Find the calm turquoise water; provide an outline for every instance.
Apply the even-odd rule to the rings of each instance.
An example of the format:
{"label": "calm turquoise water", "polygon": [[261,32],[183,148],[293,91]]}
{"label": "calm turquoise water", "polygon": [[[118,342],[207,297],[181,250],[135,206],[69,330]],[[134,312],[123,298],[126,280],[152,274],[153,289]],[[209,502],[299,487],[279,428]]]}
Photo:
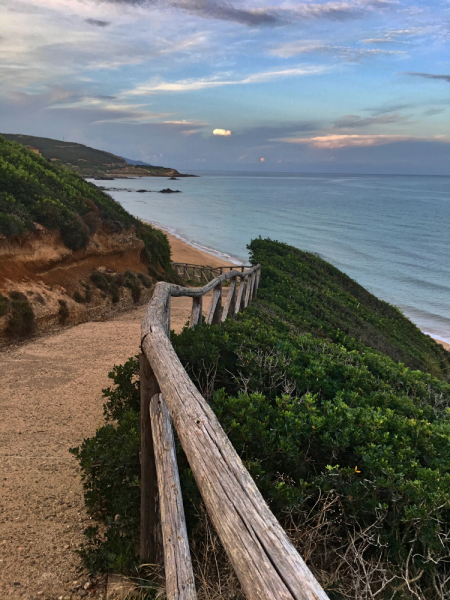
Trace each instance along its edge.
{"label": "calm turquoise water", "polygon": [[[247,242],[259,235],[283,241],[304,250],[318,253],[379,297],[397,306],[423,330],[450,342],[450,177],[371,176],[271,174],[207,172],[200,177],[169,181],[162,179],[117,180],[97,183],[107,188],[126,188],[134,191],[112,191],[111,195],[136,216],[160,224],[181,237],[244,262],[248,261]],[[158,190],[166,187],[181,190],[181,194],[136,193],[138,189]]]}

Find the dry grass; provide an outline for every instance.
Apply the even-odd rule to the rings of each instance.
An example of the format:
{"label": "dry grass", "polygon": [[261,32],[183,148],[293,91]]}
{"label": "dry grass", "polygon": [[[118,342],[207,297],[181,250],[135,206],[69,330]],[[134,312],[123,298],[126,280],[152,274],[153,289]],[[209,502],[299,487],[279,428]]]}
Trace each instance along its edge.
{"label": "dry grass", "polygon": [[[406,562],[400,572],[389,560],[390,549],[379,541],[379,531],[386,514],[380,510],[372,524],[362,529],[353,519],[345,516],[338,494],[331,492],[319,497],[308,513],[297,509],[287,514],[284,524],[287,534],[318,580],[331,597],[348,600],[444,600],[448,600],[450,577],[450,556],[441,564],[430,595],[430,589],[423,589],[422,570],[412,566],[415,546],[413,542]],[[198,523],[191,542],[191,552],[199,600],[244,600],[244,596],[237,578],[202,503],[198,510]],[[165,598],[164,583],[160,581],[156,589],[150,581],[156,578],[147,571],[148,583],[139,580],[141,587],[140,592],[129,598]],[[155,590],[152,596],[148,595],[149,588]]]}

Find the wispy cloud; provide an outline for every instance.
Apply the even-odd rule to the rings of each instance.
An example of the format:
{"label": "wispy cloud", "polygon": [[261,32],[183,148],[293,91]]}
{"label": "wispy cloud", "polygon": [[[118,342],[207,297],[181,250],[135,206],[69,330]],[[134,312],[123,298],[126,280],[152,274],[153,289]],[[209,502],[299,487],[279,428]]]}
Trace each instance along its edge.
{"label": "wispy cloud", "polygon": [[89,19],[85,19],[85,22],[91,25],[103,28],[106,27],[112,23],[109,21],[100,20],[96,19],[88,18]]}
{"label": "wispy cloud", "polygon": [[336,120],[333,125],[333,129],[343,129],[364,128],[374,126],[406,122],[407,118],[401,116],[395,113],[396,114],[388,114],[372,117],[361,117],[358,115],[345,115]]}
{"label": "wispy cloud", "polygon": [[396,113],[399,111],[406,109],[411,109],[415,105],[412,103],[403,103],[399,104],[390,104],[374,108],[370,108],[364,109],[375,115],[384,115],[390,113]]}
{"label": "wispy cloud", "polygon": [[426,79],[437,80],[442,80],[448,82],[450,82],[450,75],[442,74],[434,74],[419,72],[405,72],[406,75],[421,77]]}
{"label": "wispy cloud", "polygon": [[280,138],[272,141],[284,142],[292,144],[301,144],[320,149],[339,149],[349,147],[365,147],[378,146],[395,143],[409,141],[436,141],[450,143],[450,137],[446,136],[435,136],[428,138],[422,138],[406,135],[385,135],[381,134],[377,135],[356,135],[329,135],[306,138]]}
{"label": "wispy cloud", "polygon": [[177,8],[199,17],[236,22],[248,26],[273,25],[277,24],[280,20],[280,16],[273,9],[256,9],[238,8],[227,2],[220,2],[212,0],[168,0],[163,3],[156,0],[105,0],[111,3],[132,6],[136,6],[159,7],[163,6]]}
{"label": "wispy cloud", "polygon": [[364,57],[384,55],[384,56],[405,54],[405,51],[395,50],[373,49],[363,49],[345,46],[328,45],[322,42],[310,41],[302,41],[298,42],[289,42],[271,50],[269,54],[283,58],[289,58],[300,54],[317,53],[329,55],[343,58],[354,63]]}
{"label": "wispy cloud", "polygon": [[330,70],[326,66],[308,65],[287,69],[274,70],[251,74],[242,78],[228,78],[218,75],[204,78],[180,80],[172,82],[158,80],[154,80],[140,85],[133,89],[123,93],[124,96],[134,96],[150,94],[161,92],[181,92],[201,90],[215,87],[240,85],[269,82],[276,79],[283,78],[304,76],[321,74]]}
{"label": "wispy cloud", "polygon": [[398,3],[393,0],[358,0],[342,2],[334,1],[322,3],[303,2],[299,3],[293,2],[284,3],[280,6],[252,7],[253,6],[240,7],[236,6],[237,2],[233,3],[219,0],[167,0],[163,3],[159,0],[104,0],[117,5],[157,7],[163,6],[180,9],[189,13],[203,18],[216,19],[235,22],[247,26],[257,26],[278,25],[296,20],[313,19],[319,19],[344,20],[358,18],[373,10],[383,10]]}

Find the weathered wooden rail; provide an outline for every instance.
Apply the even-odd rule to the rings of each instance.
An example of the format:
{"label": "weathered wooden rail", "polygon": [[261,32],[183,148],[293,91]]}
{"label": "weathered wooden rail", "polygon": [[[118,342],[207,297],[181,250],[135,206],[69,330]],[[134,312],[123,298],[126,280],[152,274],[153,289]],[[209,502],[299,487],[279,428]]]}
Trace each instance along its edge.
{"label": "weathered wooden rail", "polygon": [[213,279],[227,272],[234,270],[244,272],[244,270],[252,268],[247,266],[223,266],[215,267],[185,263],[172,262],[172,266],[180,277],[185,280],[195,281],[208,283]]}
{"label": "weathered wooden rail", "polygon": [[[142,561],[158,564],[160,560],[160,530],[162,534],[167,596],[169,600],[195,600],[196,595],[173,440],[172,422],[176,430],[210,517],[239,579],[247,599],[255,600],[326,600],[327,596],[289,540],[286,534],[268,507],[211,409],[188,376],[170,343],[170,297],[188,296],[193,298],[190,327],[202,324],[202,297],[213,289],[211,301],[205,321],[211,324],[223,322],[245,308],[256,294],[262,270],[258,265],[242,271],[232,270],[222,274],[201,288],[187,288],[162,282],[158,283],[142,322],[141,391],[141,472],[142,476],[141,499],[141,531],[140,552]],[[227,297],[222,310],[222,284],[230,279]]]}

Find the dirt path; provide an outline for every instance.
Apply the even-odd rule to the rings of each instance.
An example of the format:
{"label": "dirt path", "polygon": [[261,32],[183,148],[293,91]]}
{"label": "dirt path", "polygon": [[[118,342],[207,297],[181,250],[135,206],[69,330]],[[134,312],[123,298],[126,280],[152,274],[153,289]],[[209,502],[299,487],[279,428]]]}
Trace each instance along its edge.
{"label": "dirt path", "polygon": [[[119,364],[139,352],[140,326],[145,307],[143,306],[104,322],[89,322],[32,341],[25,345],[10,348],[0,354],[0,600],[20,598],[28,600],[77,600],[81,598],[105,598],[105,581],[88,579],[76,550],[84,540],[83,531],[91,522],[85,511],[80,476],[76,461],[69,452],[69,448],[79,445],[82,440],[93,435],[97,426],[103,423],[102,408],[102,389],[110,384],[107,374],[114,364]],[[189,246],[170,235],[173,260],[216,266],[224,262]],[[179,332],[189,318],[192,300],[187,298],[173,298],[171,308],[171,327]]]}
{"label": "dirt path", "polygon": [[[82,489],[76,461],[69,453],[68,449],[79,444],[86,437],[92,436],[97,426],[103,422],[101,390],[109,384],[107,374],[113,365],[121,363],[139,352],[140,325],[145,307],[141,307],[106,322],[85,323],[52,336],[44,337],[2,354],[0,360],[1,381],[0,398],[0,459],[1,481],[0,522],[0,598],[50,599],[83,597],[76,588],[87,580],[75,550],[83,540],[82,532],[89,523],[83,506]],[[190,315],[191,299],[173,299],[172,312],[172,327],[179,331]],[[104,589],[99,585],[97,591],[89,593],[89,597],[104,597]]]}

